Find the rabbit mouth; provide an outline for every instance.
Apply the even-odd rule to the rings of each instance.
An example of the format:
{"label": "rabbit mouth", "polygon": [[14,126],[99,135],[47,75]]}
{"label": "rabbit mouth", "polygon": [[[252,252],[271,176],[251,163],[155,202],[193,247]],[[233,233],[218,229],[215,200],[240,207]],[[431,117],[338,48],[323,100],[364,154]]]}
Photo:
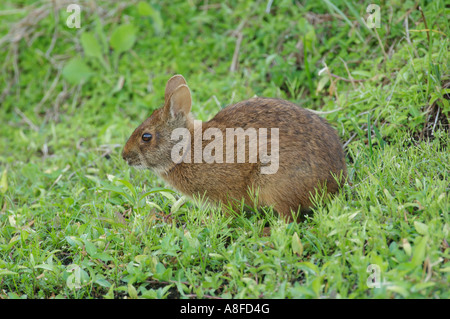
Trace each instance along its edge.
{"label": "rabbit mouth", "polygon": [[137,169],[141,169],[139,170],[143,169],[142,170],[147,168],[146,166],[139,162],[136,162],[132,163],[128,163],[129,166],[134,168]]}
{"label": "rabbit mouth", "polygon": [[127,159],[126,161],[129,166],[134,167],[138,167],[143,166],[138,158],[137,160],[135,159]]}
{"label": "rabbit mouth", "polygon": [[142,159],[138,157],[135,157],[131,158],[125,159],[128,166],[138,169],[144,169],[148,168],[144,161],[142,161]]}

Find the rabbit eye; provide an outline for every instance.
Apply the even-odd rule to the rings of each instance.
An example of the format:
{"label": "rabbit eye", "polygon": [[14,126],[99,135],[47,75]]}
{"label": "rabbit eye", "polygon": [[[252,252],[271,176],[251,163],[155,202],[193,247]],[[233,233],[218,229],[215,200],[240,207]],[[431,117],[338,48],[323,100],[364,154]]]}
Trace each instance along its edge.
{"label": "rabbit eye", "polygon": [[152,137],[152,134],[148,133],[144,133],[142,136],[142,140],[146,142],[150,141]]}

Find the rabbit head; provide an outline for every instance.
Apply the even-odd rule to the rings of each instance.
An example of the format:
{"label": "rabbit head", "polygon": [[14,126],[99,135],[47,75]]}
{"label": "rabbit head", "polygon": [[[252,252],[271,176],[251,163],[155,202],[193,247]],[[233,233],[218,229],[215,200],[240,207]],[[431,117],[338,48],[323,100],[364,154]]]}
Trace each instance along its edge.
{"label": "rabbit head", "polygon": [[168,172],[175,164],[171,157],[171,151],[177,141],[171,139],[172,132],[176,129],[183,128],[191,130],[193,126],[193,119],[190,113],[191,107],[191,96],[190,91],[183,76],[179,75],[174,75],[167,83],[165,91],[165,102],[163,107],[154,111],[151,116],[144,121],[131,135],[123,149],[122,156],[125,161],[131,166],[138,168],[147,168],[152,170],[157,173]]}

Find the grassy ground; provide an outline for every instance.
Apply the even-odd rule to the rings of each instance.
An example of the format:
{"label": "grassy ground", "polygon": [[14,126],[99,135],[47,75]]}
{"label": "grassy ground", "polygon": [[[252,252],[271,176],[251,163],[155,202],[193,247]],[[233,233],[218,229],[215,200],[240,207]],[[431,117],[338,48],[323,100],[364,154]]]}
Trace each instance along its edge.
{"label": "grassy ground", "polygon": [[[270,1],[171,1],[166,3],[129,1],[82,1],[81,29],[67,27],[67,5],[76,1],[17,1],[5,0],[0,7],[0,298],[450,298],[449,181],[449,10],[442,1],[393,1],[380,4],[380,29],[368,29],[364,24],[368,2],[332,1],[274,1],[266,13]],[[120,157],[122,146],[135,127],[163,102],[163,88],[169,76],[178,73],[184,74],[193,92],[193,114],[204,121],[212,117],[220,108],[255,95],[284,98],[319,112],[337,129],[345,147],[351,181],[336,198],[316,208],[302,223],[285,224],[269,210],[232,218],[224,217],[221,212],[183,199],[149,171],[130,169]],[[369,288],[368,279],[377,277],[381,286]],[[264,236],[264,224],[271,224],[272,234]]]}

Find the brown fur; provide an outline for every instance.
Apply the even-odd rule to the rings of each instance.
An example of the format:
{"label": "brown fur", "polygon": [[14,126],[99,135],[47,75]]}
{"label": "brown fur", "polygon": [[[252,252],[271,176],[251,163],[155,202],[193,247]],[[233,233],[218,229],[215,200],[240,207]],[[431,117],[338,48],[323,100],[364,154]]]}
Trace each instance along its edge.
{"label": "brown fur", "polygon": [[[202,123],[202,132],[209,128],[218,128],[223,134],[223,163],[193,163],[194,151],[191,152],[191,163],[174,163],[171,158],[171,149],[179,141],[170,141],[172,129],[183,127],[189,129],[191,136],[191,150],[194,150],[194,122],[190,113],[191,101],[190,92],[183,77],[177,74],[168,81],[165,94],[165,105],[157,110],[134,131],[125,146],[122,155],[129,165],[151,169],[176,189],[189,196],[204,195],[214,203],[232,204],[235,209],[242,199],[247,205],[254,206],[251,193],[257,192],[257,206],[272,206],[283,217],[292,220],[292,212],[305,211],[312,206],[311,195],[324,186],[327,193],[336,193],[347,175],[344,153],[337,133],[325,120],[311,112],[285,100],[265,98],[254,98],[229,106],[222,110],[210,121]],[[234,163],[225,163],[226,151],[226,128],[256,128],[267,128],[270,142],[270,128],[279,128],[279,168],[275,174],[261,174],[261,163],[260,159],[255,163],[249,163],[248,140],[246,144],[246,163],[237,163],[236,142],[234,148]],[[154,136],[150,142],[144,142],[141,137],[143,133],[150,133]],[[209,144],[213,140],[202,140],[202,149]],[[332,175],[340,178],[338,183]],[[270,143],[267,149],[271,150]]]}

